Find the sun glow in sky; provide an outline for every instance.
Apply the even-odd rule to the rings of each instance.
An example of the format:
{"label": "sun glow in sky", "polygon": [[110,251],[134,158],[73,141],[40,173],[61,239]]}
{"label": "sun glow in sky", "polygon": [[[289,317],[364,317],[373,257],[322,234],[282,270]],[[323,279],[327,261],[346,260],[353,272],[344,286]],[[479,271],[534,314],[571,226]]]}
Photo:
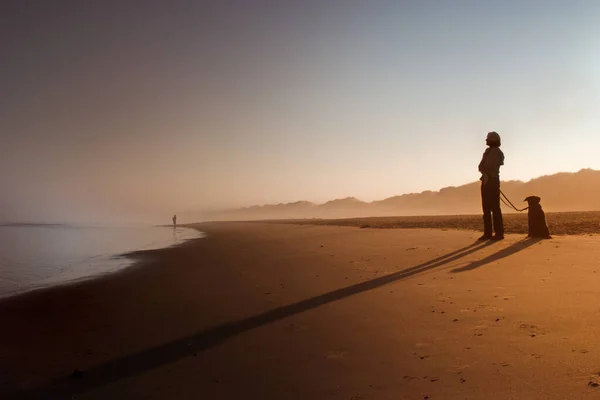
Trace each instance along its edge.
{"label": "sun glow in sky", "polygon": [[500,132],[506,159],[501,178],[526,180],[545,174],[589,168],[600,169],[600,3],[595,1],[255,1],[97,2],[93,5],[65,0],[28,6],[18,1],[2,2],[0,41],[3,51],[0,84],[4,89],[0,101],[0,185],[0,220],[103,220],[113,218],[151,219],[178,211],[304,200],[319,202],[351,195],[366,201],[475,181],[487,131]]}

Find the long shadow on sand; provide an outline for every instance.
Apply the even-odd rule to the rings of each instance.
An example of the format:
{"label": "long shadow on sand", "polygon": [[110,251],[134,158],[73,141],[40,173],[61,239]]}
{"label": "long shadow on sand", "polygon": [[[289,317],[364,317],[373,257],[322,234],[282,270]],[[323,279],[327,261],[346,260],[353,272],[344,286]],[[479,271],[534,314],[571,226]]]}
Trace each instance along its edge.
{"label": "long shadow on sand", "polygon": [[526,238],[515,243],[510,246],[503,249],[480,260],[475,261],[465,266],[451,270],[451,273],[455,273],[464,272],[468,271],[473,270],[482,266],[509,256],[525,249],[539,242],[544,239],[536,238]]}
{"label": "long shadow on sand", "polygon": [[[410,268],[333,291],[236,321],[219,325],[180,339],[135,353],[97,366],[85,371],[81,379],[63,378],[26,394],[21,398],[64,398],[133,376],[206,350],[242,333],[302,312],[389,284],[452,262],[475,252],[491,244],[477,242],[470,245]],[[509,254],[519,251],[512,245]],[[477,263],[492,261],[491,256]]]}

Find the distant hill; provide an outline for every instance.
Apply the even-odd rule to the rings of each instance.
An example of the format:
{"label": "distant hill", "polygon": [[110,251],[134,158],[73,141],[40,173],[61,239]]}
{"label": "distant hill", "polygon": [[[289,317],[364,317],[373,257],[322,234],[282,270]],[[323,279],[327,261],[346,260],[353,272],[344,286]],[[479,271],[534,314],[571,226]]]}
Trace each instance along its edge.
{"label": "distant hill", "polygon": [[[321,205],[304,201],[256,206],[212,212],[182,213],[181,218],[187,221],[220,220],[294,219],[299,218],[335,218],[381,216],[436,215],[477,214],[481,212],[480,192],[480,182],[478,181],[455,187],[447,187],[437,191],[427,191],[400,195],[373,202],[364,202],[352,197],[331,200]],[[540,196],[544,210],[556,212],[565,211],[593,211],[600,210],[600,170],[584,169],[574,173],[559,173],[540,177],[527,182],[517,181],[503,181],[501,185],[503,193],[519,208],[524,207],[523,199],[530,195]],[[503,205],[504,212],[512,211]]]}

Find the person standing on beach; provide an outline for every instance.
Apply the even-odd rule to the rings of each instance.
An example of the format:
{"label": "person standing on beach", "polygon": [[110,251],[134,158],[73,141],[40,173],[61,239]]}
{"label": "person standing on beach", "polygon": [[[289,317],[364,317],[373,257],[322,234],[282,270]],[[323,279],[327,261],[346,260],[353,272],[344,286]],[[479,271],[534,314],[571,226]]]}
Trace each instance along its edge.
{"label": "person standing on beach", "polygon": [[[478,240],[500,240],[504,239],[504,234],[503,219],[500,207],[500,183],[499,174],[500,166],[504,164],[504,155],[500,148],[501,142],[500,135],[495,132],[489,132],[486,139],[486,143],[489,147],[485,151],[478,168],[482,175],[480,179],[482,181],[481,188],[481,193],[483,213],[484,233]],[[492,237],[492,226],[495,234]]]}
{"label": "person standing on beach", "polygon": [[175,214],[172,219],[173,223],[173,227],[176,228],[177,221],[177,217]]}

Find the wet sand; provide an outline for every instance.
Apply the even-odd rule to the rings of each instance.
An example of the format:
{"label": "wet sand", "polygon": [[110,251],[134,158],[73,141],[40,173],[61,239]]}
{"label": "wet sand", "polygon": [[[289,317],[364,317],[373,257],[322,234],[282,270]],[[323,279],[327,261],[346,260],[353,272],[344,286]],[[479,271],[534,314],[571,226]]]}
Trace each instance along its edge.
{"label": "wet sand", "polygon": [[549,399],[590,399],[598,397],[600,313],[600,240],[595,236],[558,236],[541,242],[513,234],[500,243],[475,243],[478,232],[434,229],[360,229],[352,227],[254,223],[215,223],[196,226],[209,236],[176,248],[139,253],[140,265],[103,279],[31,293],[0,302],[0,398],[153,399]]}

